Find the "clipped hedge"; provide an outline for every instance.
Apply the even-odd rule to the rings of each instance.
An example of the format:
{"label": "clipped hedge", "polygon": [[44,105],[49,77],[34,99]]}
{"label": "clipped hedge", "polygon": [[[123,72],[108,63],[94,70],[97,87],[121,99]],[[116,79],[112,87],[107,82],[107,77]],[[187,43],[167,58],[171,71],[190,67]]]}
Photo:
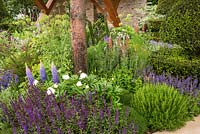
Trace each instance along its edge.
{"label": "clipped hedge", "polygon": [[200,20],[199,22],[200,14],[200,2],[199,0],[195,0],[189,1],[182,0],[178,2],[169,13],[167,16],[166,21],[162,24],[160,32],[160,36],[162,40],[168,42],[180,45],[181,46],[184,48],[186,53],[190,55],[200,55],[200,33],[199,35],[200,29]]}
{"label": "clipped hedge", "polygon": [[151,131],[164,130],[171,130],[176,129],[184,125],[186,121],[190,118],[190,115],[188,111],[189,106],[189,102],[187,97],[182,95],[176,90],[173,88],[166,85],[159,85],[161,84],[154,85],[150,84],[146,84],[135,93],[132,99],[131,106],[146,119],[148,123],[147,125],[150,129]]}
{"label": "clipped hedge", "polygon": [[153,67],[154,71],[158,74],[162,74],[164,72],[171,74],[175,76],[181,76],[187,78],[185,77],[192,76],[197,76],[197,78],[200,78],[200,59],[198,58],[189,59],[191,58],[181,54],[184,52],[178,49],[169,49],[165,48],[153,53],[152,53],[149,59],[149,64]]}
{"label": "clipped hedge", "polygon": [[173,5],[174,6],[177,2],[179,0],[158,0],[158,3],[157,7],[156,12],[160,14],[167,14],[167,11],[168,13],[171,9]]}

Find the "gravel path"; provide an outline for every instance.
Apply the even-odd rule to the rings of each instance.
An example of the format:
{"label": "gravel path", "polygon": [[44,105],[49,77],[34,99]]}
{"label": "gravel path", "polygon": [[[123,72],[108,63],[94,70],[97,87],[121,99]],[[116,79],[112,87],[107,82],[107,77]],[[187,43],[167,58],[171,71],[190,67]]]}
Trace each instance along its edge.
{"label": "gravel path", "polygon": [[180,129],[179,129],[175,131],[170,131],[172,132],[167,131],[152,133],[155,134],[200,134],[200,115],[196,117],[195,117],[193,121],[188,121],[185,126]]}

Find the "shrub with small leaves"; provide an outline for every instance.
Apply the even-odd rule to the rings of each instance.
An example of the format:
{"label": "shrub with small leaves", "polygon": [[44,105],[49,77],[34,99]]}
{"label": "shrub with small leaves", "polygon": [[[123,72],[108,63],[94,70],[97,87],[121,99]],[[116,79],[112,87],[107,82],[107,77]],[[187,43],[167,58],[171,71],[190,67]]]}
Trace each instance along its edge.
{"label": "shrub with small leaves", "polygon": [[138,89],[134,95],[133,96],[131,103],[132,107],[146,119],[148,123],[148,128],[153,131],[162,130],[172,130],[180,127],[184,125],[184,124],[191,116],[188,110],[190,105],[187,97],[182,95],[176,90],[173,88],[163,84],[164,85],[158,84],[155,85],[151,84],[147,84],[142,87],[142,88]]}

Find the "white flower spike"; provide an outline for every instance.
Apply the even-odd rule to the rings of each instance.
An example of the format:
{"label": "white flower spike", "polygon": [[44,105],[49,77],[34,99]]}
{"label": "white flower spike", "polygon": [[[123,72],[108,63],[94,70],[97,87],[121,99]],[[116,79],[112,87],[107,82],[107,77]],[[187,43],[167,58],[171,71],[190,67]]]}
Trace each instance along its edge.
{"label": "white flower spike", "polygon": [[54,84],[53,86],[54,88],[58,88],[58,84]]}
{"label": "white flower spike", "polygon": [[39,81],[38,80],[34,80],[33,85],[36,86],[37,85]]}
{"label": "white flower spike", "polygon": [[88,89],[89,87],[87,84],[85,88]]}
{"label": "white flower spike", "polygon": [[68,80],[70,78],[69,75],[62,75],[62,77],[64,80]]}
{"label": "white flower spike", "polygon": [[80,77],[79,79],[83,79],[87,77],[87,74],[86,73],[82,73],[81,72]]}
{"label": "white flower spike", "polygon": [[79,87],[82,86],[82,85],[81,81],[79,81],[75,84]]}
{"label": "white flower spike", "polygon": [[50,86],[47,90],[47,94],[50,95],[54,94],[55,93],[55,89],[54,89],[51,87]]}

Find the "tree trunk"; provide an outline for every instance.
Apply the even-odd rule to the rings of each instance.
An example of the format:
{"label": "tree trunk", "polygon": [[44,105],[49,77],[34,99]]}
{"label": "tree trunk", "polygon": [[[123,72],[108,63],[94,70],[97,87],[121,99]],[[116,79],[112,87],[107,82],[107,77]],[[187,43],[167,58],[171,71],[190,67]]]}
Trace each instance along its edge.
{"label": "tree trunk", "polygon": [[71,28],[71,36],[73,55],[74,73],[76,73],[76,74],[80,71],[87,73],[87,52],[86,37],[85,24],[86,12],[85,5],[86,7],[85,0],[71,0],[70,3],[70,12],[71,18],[70,22]]}

